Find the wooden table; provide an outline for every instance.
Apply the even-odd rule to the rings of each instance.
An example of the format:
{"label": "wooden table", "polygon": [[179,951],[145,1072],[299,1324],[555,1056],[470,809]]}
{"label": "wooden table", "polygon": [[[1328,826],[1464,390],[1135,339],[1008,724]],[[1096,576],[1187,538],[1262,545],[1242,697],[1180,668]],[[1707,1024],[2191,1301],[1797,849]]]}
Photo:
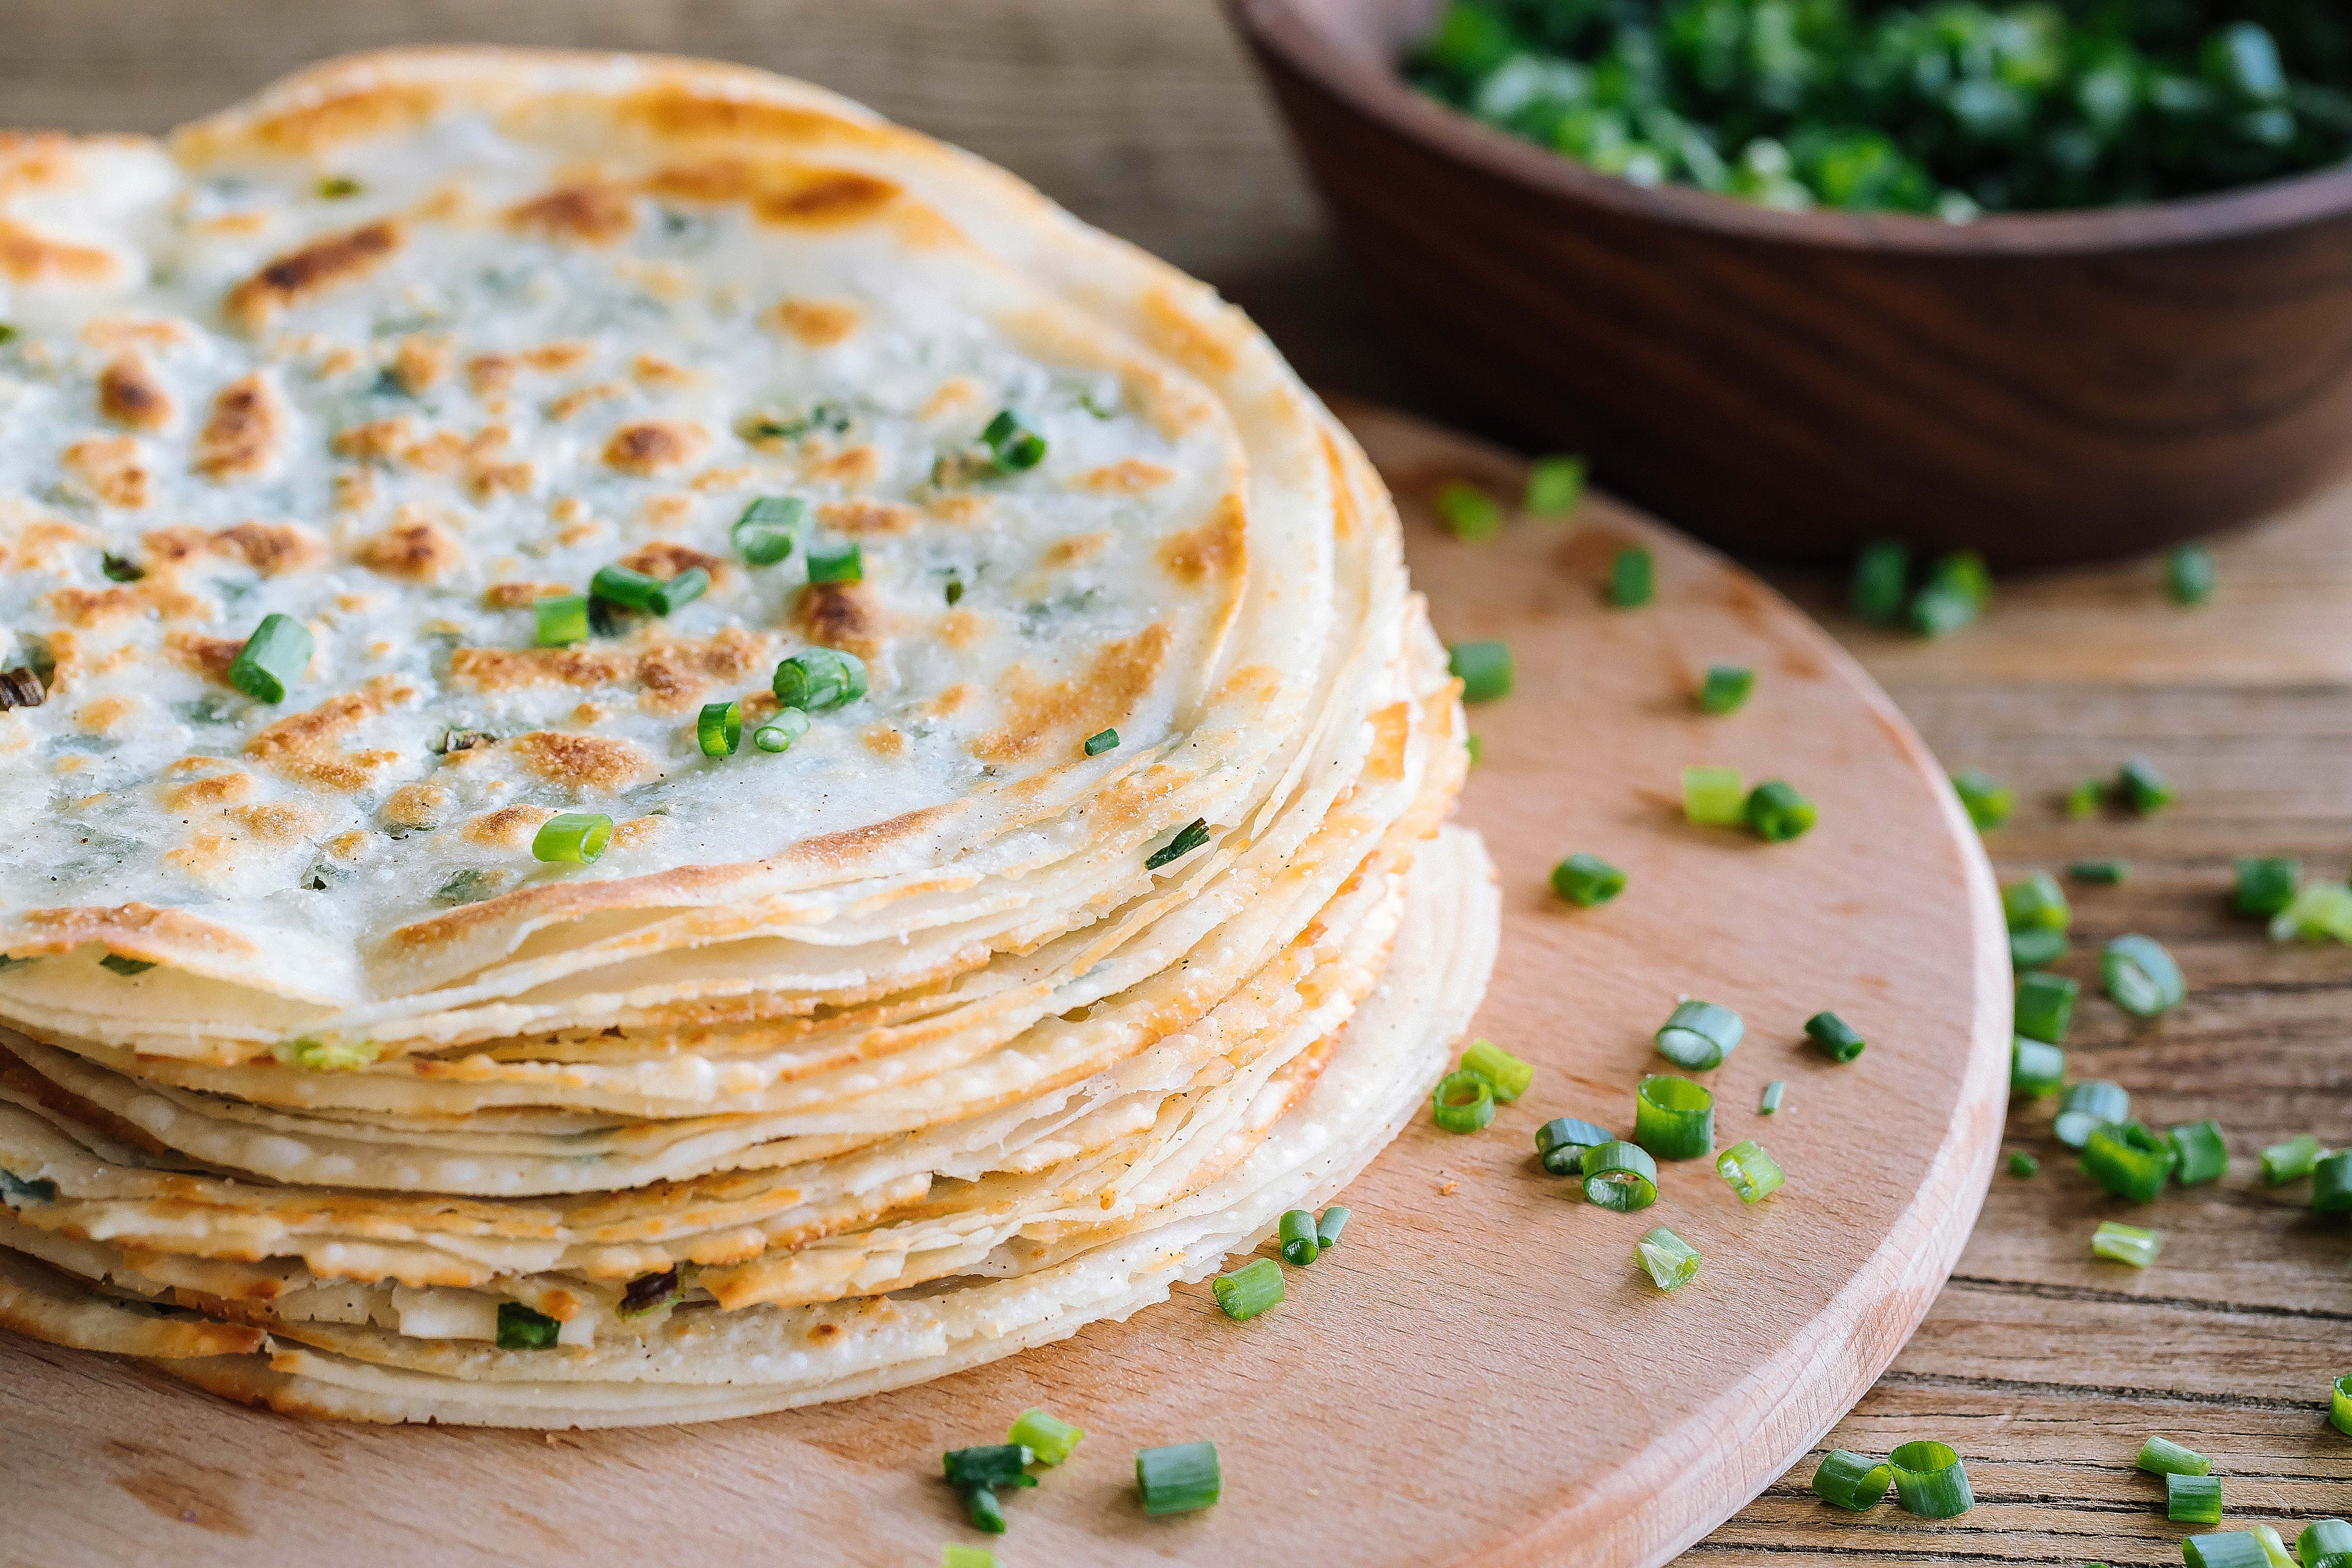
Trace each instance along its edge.
{"label": "wooden table", "polygon": [[[2217,1457],[2233,1523],[2352,1514],[2352,1442],[2321,1421],[2328,1379],[2352,1367],[2352,1231],[2308,1216],[2304,1185],[2266,1192],[2252,1167],[2255,1148],[2308,1130],[2334,1147],[2352,1141],[2352,951],[2273,946],[2224,904],[2234,856],[2294,853],[2318,875],[2343,875],[2352,837],[2352,489],[2216,545],[2222,587],[2207,608],[2170,606],[2153,562],[2007,584],[1988,623],[1934,645],[1868,631],[1838,614],[1836,584],[1799,576],[1780,582],[1864,659],[1951,767],[1985,767],[2018,788],[2020,811],[1988,844],[2003,875],[2106,855],[2132,862],[2122,888],[2073,888],[2080,955],[2118,931],[2143,931],[2171,947],[2190,982],[2188,1004],[2152,1026],[2086,998],[2069,1044],[2075,1073],[2120,1080],[2154,1125],[2214,1116],[2229,1132],[2237,1164],[2226,1180],[2133,1211],[2096,1192],[2049,1134],[2049,1106],[2014,1112],[2010,1144],[2042,1157],[2037,1178],[2000,1177],[1959,1268],[1914,1342],[1828,1442],[1876,1454],[1912,1437],[1941,1437],[1969,1456],[1979,1506],[1960,1521],[1934,1526],[1884,1508],[1864,1519],[1834,1514],[1810,1496],[1804,1461],[1689,1554],[1694,1561],[1773,1563],[1828,1553],[1920,1561],[2176,1563],[2182,1528],[2162,1521],[2159,1489],[2129,1467],[2141,1436],[2160,1432]],[[158,130],[323,54],[394,43],[469,39],[664,49],[741,59],[823,81],[1020,171],[1076,211],[1211,279],[1255,314],[1319,384],[1458,420],[1384,353],[1259,90],[1209,0],[409,0],[398,6],[320,6],[305,0],[11,0],[0,69],[0,122]],[[2066,784],[2143,753],[2179,784],[2180,803],[2156,820],[2066,821],[2055,803]],[[2167,1249],[2145,1273],[2089,1258],[2087,1235],[2109,1215],[2160,1228]],[[2078,955],[2061,970],[2090,981],[2095,964]]]}

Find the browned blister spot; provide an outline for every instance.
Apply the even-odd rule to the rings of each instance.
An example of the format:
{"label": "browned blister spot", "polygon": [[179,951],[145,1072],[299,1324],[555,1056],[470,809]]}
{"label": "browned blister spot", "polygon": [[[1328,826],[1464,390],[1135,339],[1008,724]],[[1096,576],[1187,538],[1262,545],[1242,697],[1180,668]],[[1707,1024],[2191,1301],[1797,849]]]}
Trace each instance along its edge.
{"label": "browned blister spot", "polygon": [[613,832],[612,847],[618,848],[635,848],[643,847],[659,832],[663,819],[652,816],[641,816],[616,823]]}
{"label": "browned blister spot", "polygon": [[335,434],[330,444],[335,455],[359,460],[391,461],[398,457],[413,441],[414,424],[409,416],[398,415],[345,427]]}
{"label": "browned blister spot", "polygon": [[247,754],[293,778],[336,790],[355,790],[365,786],[376,773],[399,762],[401,753],[388,750],[343,751],[340,743],[343,736],[391,707],[415,700],[417,688],[401,677],[386,675],[373,678],[357,690],[333,698],[313,709],[280,719],[256,734],[245,746]]}
{"label": "browned blister spot", "polygon": [[919,516],[914,508],[900,503],[855,500],[823,502],[816,510],[819,520],[831,531],[852,538],[902,533],[912,530]]}
{"label": "browned blister spot", "polygon": [[860,741],[869,752],[879,757],[893,758],[903,755],[908,745],[904,733],[890,725],[879,722],[864,727],[860,732]]}
{"label": "browned blister spot", "polygon": [[68,626],[93,628],[142,615],[146,607],[133,586],[117,584],[100,590],[69,585],[52,591],[45,600],[55,616]]}
{"label": "browned blister spot", "polygon": [[636,219],[629,193],[620,186],[591,179],[564,184],[509,208],[504,222],[518,231],[540,237],[601,247],[614,243],[630,232]]}
{"label": "browned blister spot", "polygon": [[635,742],[616,738],[561,731],[530,731],[505,743],[528,772],[549,782],[579,791],[608,793],[625,789],[655,773],[652,758]]}
{"label": "browned blister spot", "polygon": [[394,381],[408,394],[415,396],[433,387],[446,372],[453,353],[451,340],[445,334],[415,333],[404,337],[397,348],[390,371]]}
{"label": "browned blister spot", "polygon": [[174,632],[165,637],[165,652],[173,661],[219,684],[226,685],[227,671],[244,645],[244,639]]}
{"label": "browned blister spot", "polygon": [[475,356],[467,361],[467,369],[469,388],[478,397],[505,391],[511,386],[518,369],[518,362],[514,355],[500,353],[487,353]]}
{"label": "browned blister spot", "polygon": [[987,636],[992,627],[991,619],[982,613],[968,609],[954,609],[940,616],[935,634],[943,645],[960,651],[973,647]]}
{"label": "browned blister spot", "polygon": [[1069,537],[1055,542],[1044,552],[1043,563],[1049,569],[1065,567],[1081,563],[1097,555],[1108,546],[1114,537],[1109,531],[1104,531]]}
{"label": "browned blister spot", "polygon": [[882,614],[871,590],[866,584],[821,583],[805,584],[795,596],[790,614],[791,626],[811,643],[851,652],[870,662],[879,652],[884,633]]}
{"label": "browned blister spot", "polygon": [[423,83],[386,83],[361,88],[278,111],[253,123],[250,133],[255,143],[282,153],[309,155],[337,145],[421,123],[432,117],[441,102],[441,89]]}
{"label": "browned blister spot", "polygon": [[103,353],[120,353],[141,347],[165,348],[185,344],[195,336],[188,322],[174,317],[96,316],[84,323],[79,335],[84,343]]}
{"label": "browned blister spot", "polygon": [[[239,771],[210,774],[168,789],[162,799],[166,810],[177,812],[223,808],[252,793],[257,782],[251,774]],[[213,763],[217,759],[190,759]]]}
{"label": "browned blister spot", "polygon": [[604,463],[624,473],[645,477],[690,462],[707,447],[709,437],[700,426],[690,421],[656,419],[628,422],[614,430],[603,450]]}
{"label": "browned blister spot", "polygon": [[966,494],[935,496],[927,500],[924,510],[930,516],[956,526],[971,526],[986,521],[993,508],[990,498]]}
{"label": "browned blister spot", "polygon": [[118,694],[97,699],[85,704],[75,712],[74,721],[78,727],[89,733],[100,735],[110,734],[123,726],[137,712],[138,703],[133,697]]}
{"label": "browned blister spot", "polygon": [[1120,494],[1138,494],[1169,483],[1176,478],[1175,471],[1163,465],[1139,458],[1128,458],[1108,465],[1090,469],[1073,478],[1069,482],[1072,488],[1097,493]]}
{"label": "browned blister spot", "polygon": [[881,468],[880,453],[872,445],[861,443],[845,448],[839,452],[815,458],[803,466],[802,478],[811,483],[832,482],[852,489],[871,484],[878,478]]}
{"label": "browned blister spot", "polygon": [[722,578],[731,568],[724,558],[709,554],[684,544],[668,541],[652,541],[621,558],[619,563],[627,569],[667,580],[697,566],[709,574],[715,582]]}
{"label": "browned blister spot", "polygon": [[436,784],[420,781],[401,784],[389,795],[378,811],[378,820],[387,828],[406,832],[429,831],[439,826],[450,798],[447,791]]}
{"label": "browned blister spot", "polygon": [[197,440],[192,467],[217,483],[257,477],[272,468],[286,432],[287,416],[282,399],[266,375],[256,372],[229,384],[215,395],[208,419]]}
{"label": "browned blister spot", "polygon": [[1216,377],[1230,374],[1238,361],[1237,328],[1224,321],[1204,318],[1165,289],[1153,289],[1146,293],[1141,302],[1145,336],[1151,344],[1196,373]]}
{"label": "browned blister spot", "polygon": [[0,216],[0,273],[20,283],[37,284],[51,282],[87,283],[104,281],[112,277],[117,268],[114,257],[105,249],[53,239],[13,220]]}
{"label": "browned blister spot", "polygon": [[525,365],[536,372],[555,373],[574,368],[586,363],[594,353],[594,344],[581,339],[564,339],[552,341],[522,351],[520,357]]}
{"label": "browned blister spot", "polygon": [[835,115],[820,110],[770,101],[709,95],[683,83],[672,82],[645,89],[622,102],[622,116],[667,139],[768,142],[796,145],[836,135],[855,134],[857,128]]}
{"label": "browned blister spot", "polygon": [[321,820],[317,811],[299,802],[267,802],[231,807],[226,815],[253,838],[266,844],[280,845],[305,840],[317,831]]}
{"label": "browned blister spot", "polygon": [[527,460],[499,461],[477,457],[468,459],[466,470],[466,482],[468,492],[477,502],[485,502],[500,493],[528,495],[535,480],[535,466]]}
{"label": "browned blister spot", "polygon": [[216,552],[239,557],[261,576],[273,577],[311,568],[324,560],[327,552],[323,542],[312,532],[292,523],[265,523],[249,521],[213,532],[210,544]]}
{"label": "browned blister spot", "polygon": [[576,591],[569,585],[561,584],[516,581],[494,583],[484,590],[481,601],[486,608],[509,609],[529,607],[543,598],[563,596]]}
{"label": "browned blister spot", "polygon": [[947,717],[960,710],[970,703],[976,695],[976,689],[968,683],[958,682],[946,688],[922,706],[921,710],[929,717]]}
{"label": "browned blister spot", "polygon": [[676,389],[694,384],[701,379],[697,373],[659,356],[649,353],[639,353],[633,360],[631,369],[632,377],[642,385],[656,389]]}
{"label": "browned blister spot", "polygon": [[1016,665],[1003,680],[1005,723],[971,742],[971,753],[986,763],[1015,763],[1028,757],[1056,739],[1092,733],[1127,716],[1149,691],[1165,662],[1172,634],[1167,625],[1156,624],[1132,637],[1099,646],[1083,674],[1073,679],[1045,683]]}
{"label": "browned blister spot", "polygon": [[861,311],[849,301],[817,299],[786,299],[774,305],[761,318],[763,325],[790,336],[806,347],[820,350],[837,345],[854,334],[860,323]]}
{"label": "browned blister spot", "polygon": [[230,290],[224,302],[225,312],[234,323],[249,331],[262,326],[280,310],[305,303],[336,287],[368,274],[388,258],[404,242],[404,229],[395,222],[379,221],[345,232],[326,236],[272,261]]}
{"label": "browned blister spot", "polygon": [[356,554],[360,563],[386,575],[416,583],[434,582],[462,565],[464,552],[457,539],[436,522],[411,508],[402,508],[386,529],[362,543]]}
{"label": "browned blister spot", "polygon": [[451,654],[451,681],[474,689],[493,692],[553,685],[583,689],[627,683],[641,687],[656,710],[675,710],[688,705],[714,681],[740,681],[766,660],[769,646],[765,637],[740,627],[728,627],[705,639],[681,639],[633,652],[609,647],[528,648],[524,649],[460,647]]}
{"label": "browned blister spot", "polygon": [[1238,582],[1246,564],[1246,516],[1241,497],[1230,493],[1220,501],[1213,517],[1200,527],[1173,536],[1162,543],[1157,553],[1161,566],[1181,584],[1194,587],[1210,581]]}
{"label": "browned blister spot", "polygon": [[129,510],[143,509],[152,498],[152,477],[135,437],[125,436],[85,437],[69,445],[61,455],[62,465],[96,500],[108,506]]}
{"label": "browned blister spot", "polygon": [[156,431],[167,425],[173,412],[173,401],[143,355],[127,351],[107,363],[98,378],[99,408],[103,417],[135,430]]}
{"label": "browned blister spot", "polygon": [[470,842],[496,847],[516,847],[529,841],[541,824],[558,814],[549,807],[519,803],[492,810],[468,820],[462,834]]}

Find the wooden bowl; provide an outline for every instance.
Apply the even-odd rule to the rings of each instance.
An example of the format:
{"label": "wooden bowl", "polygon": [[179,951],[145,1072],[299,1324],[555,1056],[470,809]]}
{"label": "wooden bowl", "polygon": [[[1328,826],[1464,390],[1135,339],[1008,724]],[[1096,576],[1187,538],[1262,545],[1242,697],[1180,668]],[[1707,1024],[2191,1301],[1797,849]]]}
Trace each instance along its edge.
{"label": "wooden bowl", "polygon": [[1688,188],[1641,188],[1507,135],[1423,98],[1392,64],[1428,24],[1437,0],[1226,0],[1261,61],[1339,233],[1393,333],[1458,406],[1444,411],[1533,449],[1588,451],[1605,482],[1666,517],[1738,551],[1782,558],[1839,560],[1874,536],[1980,549],[1998,565],[2035,566],[2119,556],[2277,510],[2352,467],[2352,171],[2337,169],[2209,197],[2096,212],[1992,216],[1961,226],[1920,218],[1781,212]]}

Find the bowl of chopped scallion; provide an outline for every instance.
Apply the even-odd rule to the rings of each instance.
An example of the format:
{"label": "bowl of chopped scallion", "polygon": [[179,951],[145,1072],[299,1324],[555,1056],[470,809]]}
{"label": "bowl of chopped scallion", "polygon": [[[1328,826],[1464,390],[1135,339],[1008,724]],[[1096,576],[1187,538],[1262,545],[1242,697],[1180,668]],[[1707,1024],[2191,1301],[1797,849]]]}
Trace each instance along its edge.
{"label": "bowl of chopped scallion", "polygon": [[1590,452],[1598,479],[1734,548],[1790,559],[1847,558],[1863,541],[1892,534],[2021,567],[2125,555],[2275,510],[2352,468],[2352,10],[2336,0],[1229,0],[1390,332],[1456,404],[1530,449]]}

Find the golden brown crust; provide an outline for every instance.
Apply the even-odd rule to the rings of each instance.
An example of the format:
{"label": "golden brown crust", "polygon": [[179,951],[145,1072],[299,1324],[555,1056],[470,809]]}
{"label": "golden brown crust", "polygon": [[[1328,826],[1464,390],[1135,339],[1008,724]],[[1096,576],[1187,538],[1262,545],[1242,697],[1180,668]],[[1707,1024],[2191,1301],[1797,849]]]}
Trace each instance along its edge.
{"label": "golden brown crust", "polygon": [[61,455],[61,462],[70,477],[80,483],[99,502],[125,510],[143,509],[152,498],[152,474],[137,440],[130,436],[89,437],[69,445]]}
{"label": "golden brown crust", "polygon": [[1247,558],[1245,510],[1239,495],[1229,495],[1223,499],[1212,518],[1198,528],[1172,537],[1162,543],[1157,553],[1160,564],[1176,582],[1193,588],[1212,580],[1238,584],[1245,570]]}
{"label": "golden brown crust", "polygon": [[378,573],[407,582],[431,584],[462,566],[465,551],[455,536],[430,517],[405,507],[384,530],[362,542],[355,554],[360,563]]}
{"label": "golden brown crust", "polygon": [[614,244],[635,228],[636,212],[628,192],[621,186],[596,181],[579,181],[560,186],[510,207],[503,217],[509,227],[535,237],[600,247]]}
{"label": "golden brown crust", "polygon": [[1135,636],[1101,646],[1079,678],[1052,683],[1039,682],[1018,665],[1005,677],[1005,721],[1000,728],[971,742],[970,751],[983,762],[1005,764],[1030,757],[1055,740],[1094,732],[1127,716],[1160,675],[1172,639],[1169,626],[1157,623]]}
{"label": "golden brown crust", "polygon": [[234,382],[215,395],[208,419],[197,440],[193,464],[194,470],[221,483],[260,477],[274,466],[286,432],[287,417],[282,399],[268,376],[257,370]]}
{"label": "golden brown crust", "polygon": [[635,742],[623,739],[570,732],[540,731],[524,733],[505,743],[529,773],[577,792],[614,793],[643,781],[656,771],[652,758]]}
{"label": "golden brown crust", "polygon": [[69,283],[100,283],[112,279],[119,264],[110,253],[100,248],[53,239],[10,219],[0,217],[0,274],[23,284]]}
{"label": "golden brown crust", "polygon": [[700,456],[709,441],[706,430],[692,421],[670,419],[647,419],[625,424],[614,430],[604,449],[603,461],[617,470],[642,478],[687,464]]}
{"label": "golden brown crust", "polygon": [[373,676],[357,690],[332,698],[312,709],[280,719],[254,735],[245,747],[247,754],[290,778],[334,791],[354,791],[367,786],[377,773],[401,761],[401,752],[381,749],[348,752],[339,744],[344,735],[392,707],[414,700],[419,693],[414,684],[396,675]]}
{"label": "golden brown crust", "polygon": [[159,430],[168,424],[174,409],[171,399],[143,355],[127,351],[110,361],[100,373],[98,383],[99,408],[103,417],[131,429],[151,432]]}
{"label": "golden brown crust", "polygon": [[281,310],[310,301],[337,286],[372,272],[402,246],[406,236],[399,224],[387,219],[319,238],[265,265],[257,273],[228,291],[223,310],[232,323],[249,331],[264,326]]}

